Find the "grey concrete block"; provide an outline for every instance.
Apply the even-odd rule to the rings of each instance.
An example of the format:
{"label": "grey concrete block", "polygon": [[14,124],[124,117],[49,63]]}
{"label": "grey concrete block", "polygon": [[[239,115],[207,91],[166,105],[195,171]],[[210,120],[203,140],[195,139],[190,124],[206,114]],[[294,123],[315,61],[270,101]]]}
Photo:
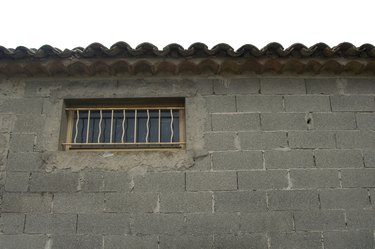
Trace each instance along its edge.
{"label": "grey concrete block", "polygon": [[15,126],[13,131],[16,132],[21,132],[19,133],[25,132],[41,134],[43,131],[44,125],[46,121],[46,117],[45,116],[40,114],[36,114],[30,115],[30,112],[29,114],[19,115],[16,116]]}
{"label": "grey concrete block", "polygon": [[363,167],[363,162],[362,158],[361,151],[357,150],[317,150],[313,153],[315,153],[316,162],[316,166],[319,168],[359,168]]}
{"label": "grey concrete block", "polygon": [[318,211],[312,210],[308,211],[297,211],[293,212],[296,231],[318,231],[345,230],[346,228],[344,213],[344,211],[338,210],[320,210]]}
{"label": "grey concrete block", "polygon": [[309,150],[293,150],[289,151],[265,151],[265,164],[267,169],[279,169],[300,168],[310,168],[314,167],[313,152]]}
{"label": "grey concrete block", "polygon": [[347,148],[352,148],[356,149],[361,148],[371,148],[371,149],[375,147],[375,131],[338,131],[336,135],[337,143],[337,147],[346,149]]}
{"label": "grey concrete block", "polygon": [[78,234],[106,234],[115,235],[126,234],[130,233],[130,216],[126,214],[118,214],[113,213],[109,214],[78,214],[77,231]]}
{"label": "grey concrete block", "polygon": [[331,96],[330,99],[331,99],[332,111],[375,111],[375,101],[373,96],[360,96],[352,95],[350,96]]}
{"label": "grey concrete block", "polygon": [[261,151],[235,151],[233,152],[215,152],[212,154],[213,166],[213,170],[230,170],[263,169],[263,157]]}
{"label": "grey concrete block", "polygon": [[30,191],[33,192],[76,192],[78,189],[78,180],[79,178],[78,173],[68,172],[51,173],[37,172],[32,172],[30,179]]}
{"label": "grey concrete block", "polygon": [[[47,94],[53,98],[109,98],[114,97],[118,94],[120,94],[120,83],[113,79],[104,78],[100,79],[88,79],[84,80],[72,79],[63,79],[59,80],[55,78],[55,82],[48,82],[49,85],[51,85],[50,90],[51,91]],[[144,91],[144,89],[141,90]]]}
{"label": "grey concrete block", "polygon": [[327,190],[319,190],[321,206],[324,209],[352,209],[367,208],[371,207],[367,191],[366,189],[330,189],[332,190],[325,189]]}
{"label": "grey concrete block", "polygon": [[76,230],[77,214],[28,214],[26,217],[25,229],[25,233],[32,234],[76,234]]}
{"label": "grey concrete block", "polygon": [[54,235],[52,238],[52,245],[51,249],[103,249],[103,237],[98,235]]}
{"label": "grey concrete block", "polygon": [[341,84],[339,79],[331,78],[324,79],[323,77],[322,79],[316,78],[311,78],[309,79],[305,79],[307,92],[309,94],[338,94],[342,92],[343,93],[340,88]]}
{"label": "grey concrete block", "polygon": [[7,98],[9,99],[4,99],[3,103],[0,106],[0,113],[6,113],[25,114],[41,114],[42,110],[42,104],[43,102],[42,98]]}
{"label": "grey concrete block", "polygon": [[375,226],[375,210],[348,210],[347,212],[346,210],[347,224],[348,228],[352,230],[353,229],[373,229]]}
{"label": "grey concrete block", "polygon": [[45,115],[47,118],[47,120],[53,118],[51,119],[58,118],[60,121],[61,115],[62,110],[63,112],[64,104],[64,99],[54,98],[44,98],[43,100],[42,115]]}
{"label": "grey concrete block", "polygon": [[356,116],[357,124],[359,129],[362,130],[375,130],[375,113],[357,113]]}
{"label": "grey concrete block", "polygon": [[247,214],[241,213],[240,216],[240,231],[244,233],[263,233],[279,231],[293,231],[293,221],[291,213],[282,211],[270,211],[266,212],[246,213]]}
{"label": "grey concrete block", "polygon": [[212,190],[233,190],[237,189],[237,177],[236,172],[186,172],[186,189],[189,191],[207,191]]}
{"label": "grey concrete block", "polygon": [[5,156],[7,155],[9,151],[9,147],[10,133],[1,133],[0,131],[0,154],[1,156]]}
{"label": "grey concrete block", "polygon": [[209,113],[219,113],[232,112],[236,112],[235,96],[208,96],[206,97],[205,98],[206,102],[206,106]]}
{"label": "grey concrete block", "polygon": [[128,248],[147,249],[157,249],[158,247],[158,237],[156,236],[137,236],[111,235],[107,235],[109,236],[104,236],[104,249],[124,249]]}
{"label": "grey concrete block", "polygon": [[104,194],[100,193],[69,193],[71,194],[65,193],[59,193],[54,195],[54,203],[53,208],[55,213],[99,213],[103,212],[104,208]]}
{"label": "grey concrete block", "polygon": [[312,114],[313,120],[313,125],[314,129],[319,130],[351,130],[356,129],[356,124],[355,117],[354,113],[351,113],[339,112],[337,113],[314,113]]}
{"label": "grey concrete block", "polygon": [[345,89],[345,92],[351,94],[367,94],[365,95],[371,94],[375,95],[375,80],[373,79],[366,79],[354,78],[351,78],[347,79],[347,85]]}
{"label": "grey concrete block", "polygon": [[348,187],[348,188],[355,187],[371,187],[371,188],[375,187],[375,169],[345,169],[341,171],[342,186],[345,188]]}
{"label": "grey concrete block", "polygon": [[10,134],[2,133],[0,133],[0,153],[6,153],[4,152],[8,153],[9,146]]}
{"label": "grey concrete block", "polygon": [[151,235],[160,234],[167,234],[180,235],[184,233],[184,216],[181,214],[140,214],[135,216],[134,221],[134,231],[132,228],[132,233],[139,235],[144,234],[142,235],[153,234]]}
{"label": "grey concrete block", "polygon": [[199,249],[203,249],[212,248],[213,244],[213,236],[194,236],[190,235],[178,236],[168,236],[162,235],[164,236],[160,236],[160,248],[167,249],[192,249],[190,248]]}
{"label": "grey concrete block", "polygon": [[365,150],[364,152],[363,150],[364,157],[365,167],[371,168],[375,167],[375,150]]}
{"label": "grey concrete block", "polygon": [[15,235],[0,235],[0,245],[2,249],[38,249],[45,248],[47,237],[46,235],[32,235],[22,234],[19,234]]}
{"label": "grey concrete block", "polygon": [[12,114],[0,114],[0,132],[8,132],[12,131],[15,123],[16,117],[16,115]]}
{"label": "grey concrete block", "polygon": [[285,107],[287,112],[329,112],[331,111],[330,100],[328,96],[311,96],[307,95],[305,96],[285,96]]}
{"label": "grey concrete block", "polygon": [[48,213],[51,211],[52,195],[48,194],[21,193],[4,193],[3,197],[2,208],[2,212],[25,213]]}
{"label": "grey concrete block", "polygon": [[193,192],[189,193],[162,193],[160,196],[160,212],[165,213],[182,213],[203,212],[208,212],[206,213],[212,212],[212,194],[207,192]]}
{"label": "grey concrete block", "polygon": [[213,85],[214,87],[214,94],[246,94],[254,94],[259,93],[260,89],[260,84],[259,79],[255,78],[232,78],[234,79],[225,80],[221,80],[215,81]]}
{"label": "grey concrete block", "polygon": [[[47,117],[43,130],[41,133],[37,134],[37,141],[34,147],[34,151],[38,151],[42,152],[49,151],[55,151],[63,148],[63,147],[59,138],[58,134],[60,134],[60,125],[63,130],[63,126],[61,126],[61,117],[59,116],[57,117]],[[60,109],[58,112],[61,113]]]}
{"label": "grey concrete block", "polygon": [[164,173],[147,173],[144,175],[139,175],[134,177],[134,190],[142,192],[180,192],[185,191],[185,174],[182,172],[166,172]]}
{"label": "grey concrete block", "polygon": [[[103,191],[104,189],[104,172],[100,171],[85,171],[80,174],[80,189],[84,192],[96,192]],[[108,181],[107,183],[107,189],[108,187]],[[110,185],[113,182],[109,182]]]}
{"label": "grey concrete block", "polygon": [[268,204],[270,210],[302,210],[319,209],[319,202],[318,195],[317,191],[313,190],[273,190],[268,192]]}
{"label": "grey concrete block", "polygon": [[340,188],[339,173],[337,170],[331,169],[297,169],[290,171],[290,177],[292,188],[296,189],[317,188]]}
{"label": "grey concrete block", "polygon": [[306,119],[306,114],[304,113],[275,113],[271,114],[267,113],[262,113],[261,116],[261,126],[263,130],[273,131],[278,130],[282,130],[286,131],[291,130],[307,130],[308,128],[307,122]]}
{"label": "grey concrete block", "polygon": [[205,155],[207,156],[196,158],[194,161],[194,166],[189,168],[189,170],[194,171],[207,171],[211,169],[211,158],[210,154]]}
{"label": "grey concrete block", "polygon": [[217,249],[227,249],[231,248],[242,249],[254,248],[261,249],[268,249],[267,237],[263,234],[245,234],[243,235],[216,235],[214,239],[214,248]]}
{"label": "grey concrete block", "polygon": [[282,189],[288,187],[288,176],[286,170],[267,170],[263,171],[238,171],[238,184],[240,190],[257,190],[264,189],[262,190],[275,189]]}
{"label": "grey concrete block", "polygon": [[[183,96],[208,95],[213,95],[213,83],[220,79],[208,79],[207,77],[189,78],[176,78],[176,77],[169,79],[157,77],[147,77],[149,78],[137,79],[127,79],[123,78],[118,80],[118,89],[115,89],[119,96],[130,97],[160,97]],[[108,89],[108,94],[112,94],[114,90]],[[105,87],[105,81],[101,87]]]}
{"label": "grey concrete block", "polygon": [[9,192],[27,192],[29,180],[29,173],[27,172],[7,172],[5,182],[5,190]]}
{"label": "grey concrete block", "polygon": [[266,193],[263,191],[242,191],[240,192],[218,192],[214,193],[214,206],[215,212],[219,212],[219,213],[223,212],[227,213],[236,212],[244,212],[242,213],[265,211],[267,208],[266,197]]}
{"label": "grey concrete block", "polygon": [[15,152],[33,152],[35,143],[35,134],[16,134],[14,132],[11,136],[10,145],[10,151]]}
{"label": "grey concrete block", "polygon": [[210,151],[219,151],[232,150],[236,150],[235,142],[236,134],[233,132],[219,132],[215,133],[208,133],[204,134],[204,136],[205,148]]}
{"label": "grey concrete block", "polygon": [[286,132],[239,132],[238,135],[240,142],[241,148],[245,150],[256,150],[273,149],[287,147],[287,139]]}
{"label": "grey concrete block", "polygon": [[289,144],[291,148],[335,148],[336,146],[335,137],[335,133],[334,132],[326,131],[290,131],[288,134]]}
{"label": "grey concrete block", "polygon": [[225,213],[220,214],[216,213],[217,214],[186,214],[186,224],[187,234],[196,235],[224,234],[231,234],[235,233],[239,231],[239,215],[232,213],[231,214]]}
{"label": "grey concrete block", "polygon": [[279,112],[283,111],[283,101],[281,96],[260,96],[250,95],[244,96],[246,95],[242,96],[238,96],[236,97],[237,105],[237,111],[240,112]]}
{"label": "grey concrete block", "polygon": [[304,79],[298,78],[261,78],[261,93],[264,94],[305,94],[306,92],[305,84]]}
{"label": "grey concrete block", "polygon": [[154,193],[106,193],[105,196],[105,212],[124,212],[128,213],[145,212],[152,212],[156,209],[158,196]]}
{"label": "grey concrete block", "polygon": [[374,249],[374,240],[373,231],[359,230],[361,231],[336,231],[324,232],[323,237],[324,235],[324,242],[325,248],[330,249]]}
{"label": "grey concrete block", "polygon": [[271,233],[270,236],[270,249],[321,249],[322,247],[321,236],[320,232],[300,232],[296,233],[295,232],[291,233]]}
{"label": "grey concrete block", "polygon": [[20,153],[10,152],[8,156],[7,171],[37,171],[41,169],[42,165],[42,161],[41,154],[36,152],[27,153]]}
{"label": "grey concrete block", "polygon": [[0,219],[0,232],[6,234],[22,234],[23,232],[25,219],[25,215],[24,214],[12,213],[2,213]]}
{"label": "grey concrete block", "polygon": [[[214,114],[208,114],[203,118],[205,118],[203,122],[204,124],[204,132],[212,131],[212,115]],[[190,114],[189,111],[188,113],[189,109],[187,109],[187,113],[186,116],[188,120],[190,118],[189,114],[194,115],[195,114],[192,114],[194,111],[193,107],[190,112]],[[189,127],[188,124],[187,127]]]}
{"label": "grey concrete block", "polygon": [[213,131],[240,131],[255,130],[259,130],[260,128],[260,121],[259,114],[255,113],[234,113],[232,114],[212,114],[212,127]]}
{"label": "grey concrete block", "polygon": [[4,73],[0,82],[0,95],[2,98],[5,97],[9,97],[13,98],[18,97],[22,97],[24,96],[25,86],[26,85],[25,82],[26,77],[23,79],[14,79],[16,78],[10,79],[5,79],[4,75]]}
{"label": "grey concrete block", "polygon": [[104,186],[103,190],[106,191],[126,192],[129,192],[131,188],[130,184],[131,180],[127,173],[125,172],[118,172],[114,171],[112,172],[105,172],[103,176],[104,180]]}

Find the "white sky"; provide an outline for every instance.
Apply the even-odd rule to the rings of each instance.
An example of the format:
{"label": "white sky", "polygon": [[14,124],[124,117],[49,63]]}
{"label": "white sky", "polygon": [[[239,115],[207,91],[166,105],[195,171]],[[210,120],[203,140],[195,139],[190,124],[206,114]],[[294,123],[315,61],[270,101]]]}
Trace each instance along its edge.
{"label": "white sky", "polygon": [[227,43],[236,49],[244,44],[249,43],[261,48],[270,42],[278,42],[287,47],[297,42],[310,46],[318,42],[324,42],[333,47],[343,41],[350,42],[357,46],[367,43],[375,44],[375,0],[340,0],[233,0],[229,1],[219,0],[140,0],[136,1],[120,0],[63,0],[0,0],[0,45],[9,48],[21,46],[38,48],[46,43],[61,49],[80,46],[85,47],[94,42],[99,42],[108,47],[118,41],[124,41],[134,47],[143,42],[150,42],[157,46],[161,49],[171,43],[178,43],[186,48],[194,42],[202,42],[207,44],[210,48],[219,43]]}

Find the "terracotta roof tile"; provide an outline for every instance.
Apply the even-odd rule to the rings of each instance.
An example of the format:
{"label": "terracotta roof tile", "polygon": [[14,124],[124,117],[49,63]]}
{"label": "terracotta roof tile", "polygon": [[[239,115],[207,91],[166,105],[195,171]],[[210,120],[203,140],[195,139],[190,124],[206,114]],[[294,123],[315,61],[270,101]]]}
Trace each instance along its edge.
{"label": "terracotta roof tile", "polygon": [[48,45],[44,45],[38,49],[28,48],[20,46],[14,49],[10,49],[0,46],[0,74],[6,77],[25,76],[45,76],[96,75],[101,74],[110,75],[165,74],[169,75],[186,74],[246,74],[279,73],[300,74],[304,73],[315,74],[340,74],[344,73],[353,74],[375,74],[375,49],[373,45],[367,44],[357,47],[350,43],[342,43],[332,48],[323,43],[318,43],[310,47],[297,43],[287,48],[283,48],[279,43],[271,43],[261,49],[249,44],[244,45],[236,50],[224,43],[218,44],[210,49],[203,43],[194,43],[186,49],[178,44],[171,44],[160,50],[151,43],[143,43],[134,48],[123,42],[118,42],[108,48],[99,43],[93,43],[85,48],[79,47],[72,49],[61,50]]}
{"label": "terracotta roof tile", "polygon": [[44,45],[38,49],[28,48],[20,46],[14,49],[10,49],[0,46],[0,60],[12,59],[41,58],[66,58],[70,57],[79,58],[125,58],[148,57],[170,57],[174,58],[187,57],[253,57],[257,58],[262,57],[276,57],[280,58],[291,57],[297,57],[308,58],[317,57],[370,58],[375,58],[375,49],[373,45],[367,44],[357,47],[350,43],[344,42],[332,48],[323,43],[318,43],[308,48],[304,44],[297,43],[285,49],[278,43],[270,43],[261,49],[249,44],[244,45],[235,51],[232,47],[224,43],[218,44],[210,49],[204,43],[194,43],[185,50],[180,44],[171,44],[160,50],[151,43],[143,43],[134,48],[130,47],[126,42],[118,42],[108,48],[99,43],[93,43],[85,48],[79,47],[69,50],[70,49],[61,50],[48,45]]}

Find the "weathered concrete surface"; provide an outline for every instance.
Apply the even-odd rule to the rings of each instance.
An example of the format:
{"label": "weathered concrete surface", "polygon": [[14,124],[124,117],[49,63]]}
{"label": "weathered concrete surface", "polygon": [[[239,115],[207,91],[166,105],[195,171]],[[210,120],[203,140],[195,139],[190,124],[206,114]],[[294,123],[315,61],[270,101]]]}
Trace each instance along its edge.
{"label": "weathered concrete surface", "polygon": [[[323,248],[374,249],[375,214],[374,213],[375,185],[375,78],[297,77],[262,77],[247,78],[160,77],[44,79],[0,80],[0,248],[13,249],[48,249],[191,248],[245,248],[274,249],[319,249]],[[59,138],[64,99],[73,98],[123,98],[127,97],[184,97],[186,106],[186,149],[169,151],[120,151],[114,152],[62,151]]]}

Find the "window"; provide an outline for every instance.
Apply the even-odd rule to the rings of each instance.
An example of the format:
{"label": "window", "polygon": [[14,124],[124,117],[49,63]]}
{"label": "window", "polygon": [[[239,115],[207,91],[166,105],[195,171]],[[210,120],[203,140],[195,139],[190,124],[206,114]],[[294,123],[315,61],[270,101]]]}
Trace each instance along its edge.
{"label": "window", "polygon": [[66,129],[65,140],[62,144],[65,150],[116,150],[139,149],[163,149],[184,148],[185,142],[185,111],[183,98],[162,98],[160,99],[140,98],[134,99],[111,99],[65,100],[66,123]]}

